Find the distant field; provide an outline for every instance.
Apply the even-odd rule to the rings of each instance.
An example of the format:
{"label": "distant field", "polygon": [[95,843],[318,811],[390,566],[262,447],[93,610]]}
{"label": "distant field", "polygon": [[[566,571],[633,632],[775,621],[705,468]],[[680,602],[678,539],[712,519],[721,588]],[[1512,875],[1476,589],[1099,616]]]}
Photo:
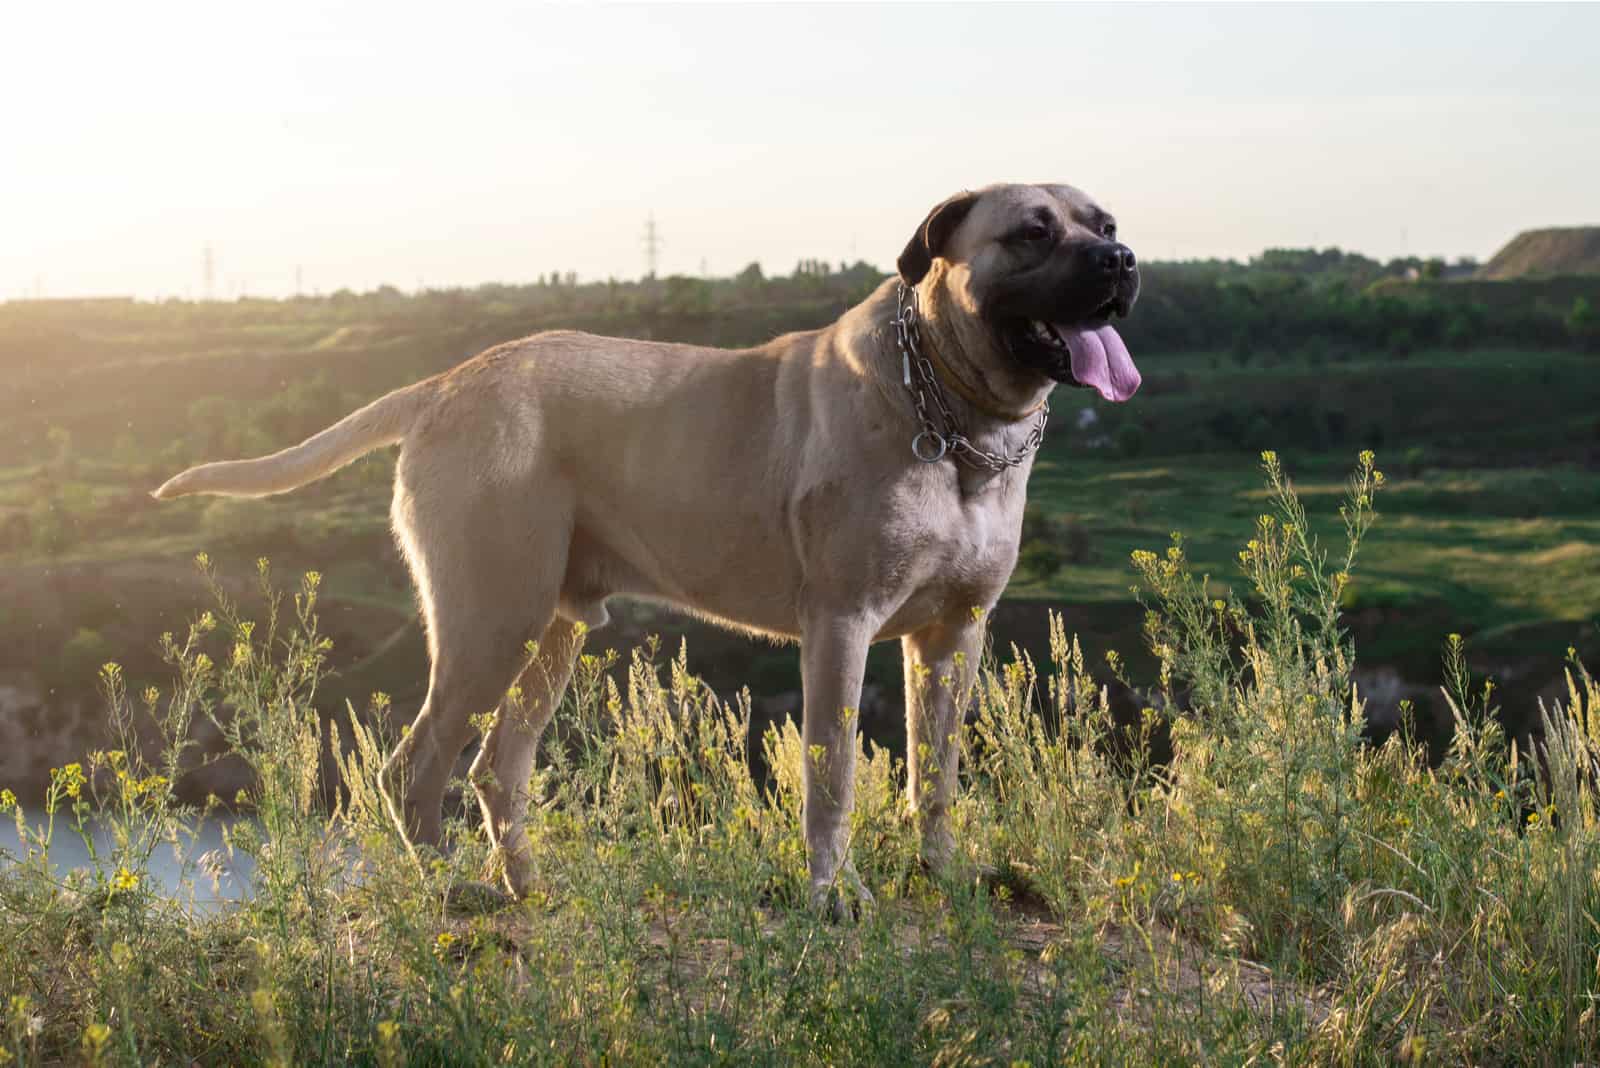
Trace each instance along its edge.
{"label": "distant field", "polygon": [[[1390,482],[1379,498],[1380,521],[1364,551],[1347,602],[1367,664],[1388,663],[1425,682],[1437,665],[1437,650],[1446,632],[1465,633],[1488,665],[1536,656],[1554,666],[1569,643],[1585,649],[1595,643],[1594,621],[1600,601],[1600,478],[1576,465],[1455,469],[1390,463],[1379,454]],[[187,500],[156,506],[137,491],[154,480],[112,467],[86,467],[69,486],[77,534],[56,553],[14,548],[3,560],[26,571],[122,566],[140,560],[162,565],[183,579],[195,552],[207,550],[229,574],[248,576],[258,555],[269,555],[281,570],[316,567],[329,575],[326,605],[352,612],[366,604],[385,611],[357,613],[368,622],[345,639],[361,658],[413,615],[410,593],[387,529],[390,457],[377,456],[296,495],[260,501]],[[1140,641],[1130,608],[1131,551],[1163,548],[1178,530],[1196,567],[1224,586],[1237,584],[1240,533],[1265,508],[1257,461],[1243,453],[1127,459],[1051,448],[1036,466],[1030,496],[1061,561],[1046,573],[1028,566],[1027,552],[1007,596],[1021,603],[1070,606],[1069,624],[1138,659]],[[1343,544],[1337,506],[1352,456],[1329,453],[1287,458],[1319,536],[1331,551]],[[134,638],[143,631],[137,604],[125,603],[114,611],[83,605],[78,618]],[[371,687],[402,694],[422,680],[421,665],[405,659],[367,666],[399,677],[362,676]],[[37,474],[15,469],[0,472],[0,509],[26,510]],[[0,628],[34,630],[38,617],[16,602],[0,612]],[[655,626],[676,633],[682,624],[658,615]],[[773,651],[749,646],[749,657],[771,657]],[[25,634],[23,647],[34,646],[38,635]]]}
{"label": "distant field", "polygon": [[[1567,646],[1600,648],[1600,362],[1584,348],[1483,345],[1416,347],[1403,343],[1419,319],[1377,348],[1306,318],[1291,332],[1253,332],[1279,309],[1303,306],[1305,284],[1268,276],[1247,300],[1225,267],[1222,283],[1157,277],[1127,332],[1146,382],[1130,405],[1109,406],[1083,391],[1057,390],[1054,419],[1030,485],[1033,508],[1021,564],[996,625],[1000,642],[1040,640],[1045,608],[1062,608],[1095,657],[1112,647],[1144,668],[1128,553],[1163,546],[1180,530],[1196,565],[1224,585],[1235,581],[1240,534],[1263,508],[1257,456],[1266,447],[1280,452],[1326,542],[1338,540],[1337,495],[1358,451],[1373,448],[1390,481],[1347,603],[1366,666],[1388,666],[1421,687],[1437,683],[1439,643],[1449,631],[1466,634],[1478,668],[1548,682]],[[193,553],[206,549],[225,573],[247,578],[258,556],[270,556],[281,573],[314,567],[328,575],[326,597],[340,674],[325,693],[359,701],[371,689],[412,696],[425,675],[409,585],[386,528],[392,452],[377,453],[321,484],[269,501],[185,500],[157,506],[146,491],[190,462],[271,451],[300,439],[382,392],[454,364],[492,343],[556,324],[613,333],[741,345],[828,320],[882,277],[860,264],[849,272],[756,282],[670,279],[658,288],[544,285],[409,297],[395,292],[304,301],[162,306],[103,301],[67,308],[5,306],[0,319],[0,360],[19,385],[0,400],[0,579],[0,677],[41,676],[70,692],[97,648],[157,673],[153,635],[179,624],[203,599],[190,574]],[[642,608],[622,612],[609,640],[623,645],[650,631],[691,635],[697,667],[719,684],[779,694],[798,687],[793,653],[712,634],[669,614]],[[1508,283],[1505,314],[1555,315],[1591,283],[1566,279],[1541,287]],[[1478,290],[1384,282],[1384,290],[1482,319]],[[1225,335],[1233,315],[1245,326],[1226,346],[1172,351],[1178,327],[1219,306],[1201,335]],[[1331,297],[1319,315],[1381,321],[1401,305]],[[898,669],[891,649],[874,657],[873,676],[892,683]]]}
{"label": "distant field", "polygon": [[[1382,517],[1358,562],[1357,578],[1347,602],[1356,622],[1369,615],[1377,625],[1362,649],[1369,661],[1431,662],[1446,631],[1476,634],[1505,656],[1529,651],[1514,638],[1524,628],[1573,634],[1547,653],[1559,656],[1567,640],[1579,641],[1600,604],[1600,478],[1576,467],[1404,471],[1402,464],[1377,502]],[[1031,498],[1051,515],[1071,522],[1085,533],[1089,557],[1048,577],[1020,575],[1009,591],[1015,597],[1110,603],[1129,599],[1129,553],[1136,548],[1162,549],[1170,532],[1183,531],[1188,554],[1198,568],[1225,585],[1237,584],[1239,531],[1266,509],[1259,474],[1246,457],[1214,454],[1158,463],[1074,458],[1042,462],[1031,481]],[[1337,512],[1347,465],[1342,457],[1323,456],[1289,464],[1319,537],[1331,551],[1342,547],[1343,532]]]}

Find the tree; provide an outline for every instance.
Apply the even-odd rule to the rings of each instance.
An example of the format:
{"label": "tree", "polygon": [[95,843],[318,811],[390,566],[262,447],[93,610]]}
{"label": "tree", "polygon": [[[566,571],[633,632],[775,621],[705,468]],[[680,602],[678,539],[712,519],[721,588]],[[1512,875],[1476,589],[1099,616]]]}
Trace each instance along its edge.
{"label": "tree", "polygon": [[1563,322],[1569,335],[1580,347],[1592,351],[1600,351],[1600,314],[1586,297],[1580,296],[1575,298],[1572,307]]}
{"label": "tree", "polygon": [[666,279],[666,291],[662,309],[669,314],[708,314],[712,307],[712,286],[704,280],[673,274]]}
{"label": "tree", "polygon": [[110,659],[111,650],[108,642],[98,631],[80,627],[64,644],[60,653],[56,683],[61,688],[89,690],[94,687],[99,676],[99,668]]}
{"label": "tree", "polygon": [[235,405],[226,398],[219,396],[205,396],[191,403],[188,408],[188,424],[191,434],[202,454],[211,457],[220,457],[228,452],[228,433],[236,418]]}

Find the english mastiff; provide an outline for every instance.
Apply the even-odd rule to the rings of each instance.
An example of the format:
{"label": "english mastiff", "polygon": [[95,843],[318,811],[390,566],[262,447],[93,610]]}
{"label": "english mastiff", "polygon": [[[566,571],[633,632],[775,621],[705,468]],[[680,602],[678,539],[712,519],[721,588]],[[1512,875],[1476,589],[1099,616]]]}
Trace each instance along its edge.
{"label": "english mastiff", "polygon": [[904,658],[909,804],[928,864],[939,870],[953,858],[950,812],[957,783],[960,729],[980,655],[985,615],[1002,593],[1017,557],[1027,481],[1055,385],[1067,382],[1123,403],[1140,387],[1140,375],[1111,321],[1132,309],[1141,283],[1133,251],[1118,241],[1115,219],[1078,188],[1010,183],[954,195],[929,211],[899,256],[894,277],[832,324],[738,351],[552,331],[497,346],[446,372],[386,395],[298,445],[259,459],[202,464],[167,481],[154,496],[279,494],[319,479],[378,447],[399,443],[392,525],[417,586],[431,661],[427,700],[383,769],[392,815],[414,842],[438,844],[446,779],[483,716],[519,684],[523,714],[495,716],[469,774],[510,891],[524,893],[533,874],[524,824],[537,745],[569,679],[579,638],[573,624],[603,625],[610,596],[659,599],[748,633],[800,642],[803,662],[804,830],[813,903],[838,910],[871,901],[849,858],[856,720],[869,644],[898,637]]}

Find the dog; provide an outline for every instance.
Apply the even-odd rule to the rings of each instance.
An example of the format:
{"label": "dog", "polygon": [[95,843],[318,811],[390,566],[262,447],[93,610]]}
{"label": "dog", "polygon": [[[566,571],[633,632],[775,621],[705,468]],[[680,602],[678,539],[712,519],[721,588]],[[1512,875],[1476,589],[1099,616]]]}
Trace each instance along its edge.
{"label": "dog", "polygon": [[536,747],[569,679],[583,630],[607,622],[606,599],[621,595],[664,601],[741,630],[802,645],[805,837],[812,904],[837,914],[872,901],[848,857],[848,820],[853,804],[856,716],[869,644],[898,637],[904,653],[909,805],[926,863],[937,872],[954,858],[950,812],[958,781],[959,733],[982,647],[985,620],[1016,564],[1027,481],[1055,385],[1069,382],[1121,403],[1138,390],[1141,376],[1111,321],[1131,311],[1141,286],[1134,252],[1118,240],[1115,219],[1078,188],[1056,184],[1001,184],[953,195],[929,211],[897,259],[898,274],[830,325],[738,351],[552,331],[493,347],[451,370],[387,394],[298,445],[259,459],[201,464],[156,489],[158,500],[193,494],[268,496],[309,484],[379,447],[400,443],[391,520],[418,592],[431,657],[428,696],[381,775],[393,818],[414,843],[439,844],[446,779],[482,715],[495,711],[514,683],[522,695],[521,715],[496,714],[469,774],[509,892],[526,893],[533,867],[524,825]]}

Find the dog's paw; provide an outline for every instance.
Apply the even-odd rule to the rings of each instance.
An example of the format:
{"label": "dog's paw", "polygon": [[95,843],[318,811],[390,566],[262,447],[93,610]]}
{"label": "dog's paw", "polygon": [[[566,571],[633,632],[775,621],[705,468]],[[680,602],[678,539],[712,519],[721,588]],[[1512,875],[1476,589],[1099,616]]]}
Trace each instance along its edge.
{"label": "dog's paw", "polygon": [[956,874],[957,862],[960,855],[953,836],[948,833],[930,833],[924,835],[919,854],[919,860],[924,871],[933,878],[945,878]]}
{"label": "dog's paw", "polygon": [[826,881],[813,881],[810,891],[810,906],[815,913],[837,924],[848,924],[868,919],[876,911],[876,899],[852,867],[840,871],[834,879]]}
{"label": "dog's paw", "polygon": [[503,887],[514,900],[525,900],[534,888],[534,867],[524,841],[509,849],[503,843],[492,850],[489,858],[482,871],[483,881]]}

